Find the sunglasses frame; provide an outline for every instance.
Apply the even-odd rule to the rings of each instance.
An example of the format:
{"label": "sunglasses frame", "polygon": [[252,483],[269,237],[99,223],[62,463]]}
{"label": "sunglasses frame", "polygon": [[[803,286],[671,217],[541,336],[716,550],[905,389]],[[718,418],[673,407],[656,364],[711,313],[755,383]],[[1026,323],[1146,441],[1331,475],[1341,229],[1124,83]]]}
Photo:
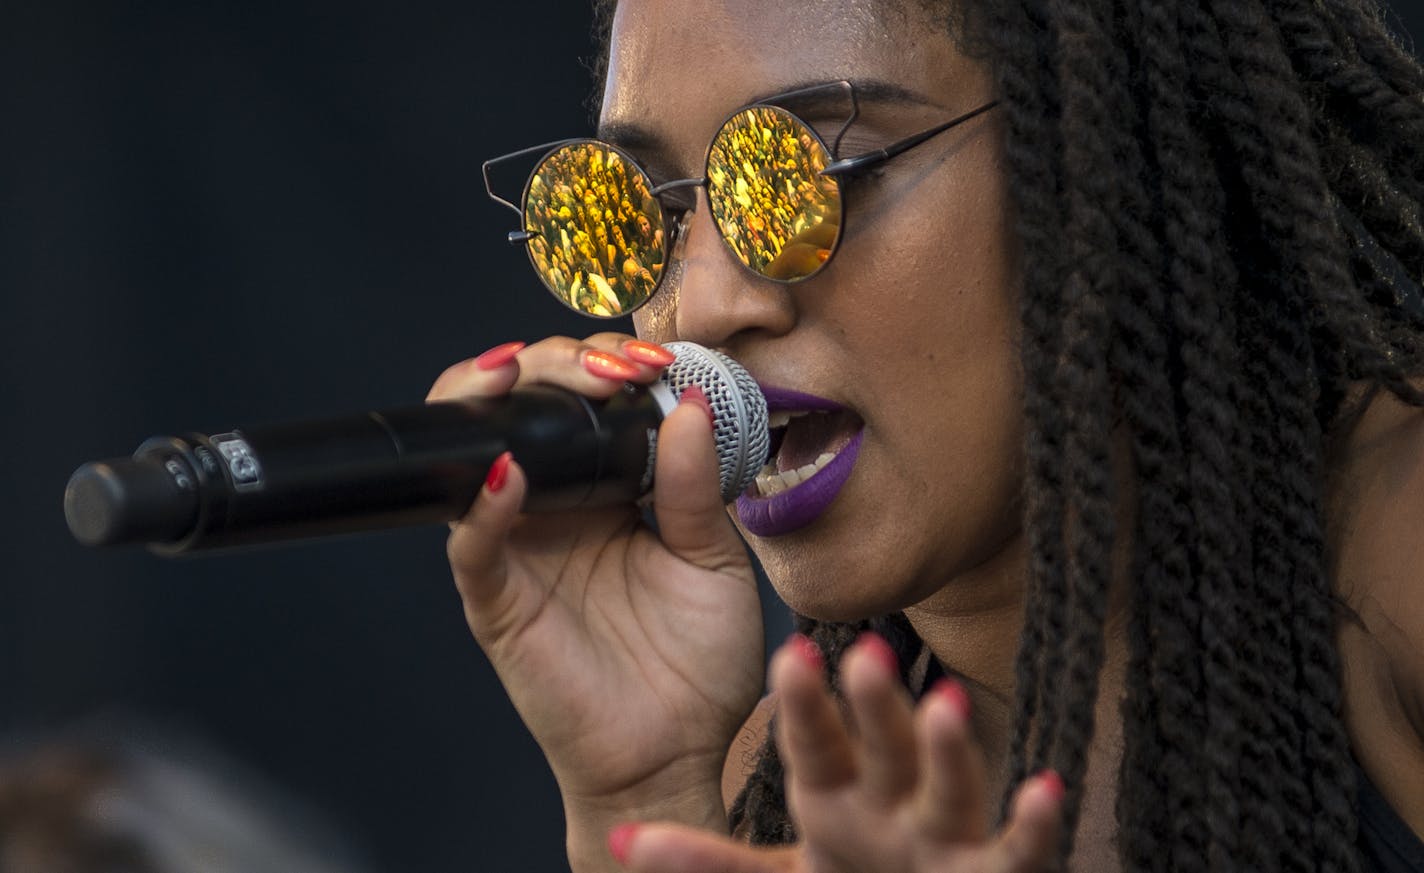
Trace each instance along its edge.
{"label": "sunglasses frame", "polygon": [[[838,250],[848,207],[845,188],[840,179],[854,177],[998,106],[1000,101],[995,99],[932,127],[896,141],[888,146],[841,159],[838,155],[843,137],[860,115],[854,84],[848,80],[839,80],[777,94],[739,107],[726,116],[709,143],[703,161],[703,176],[672,180],[649,187],[649,194],[658,201],[662,214],[667,259],[674,252],[683,232],[683,221],[673,219],[663,195],[672,190],[700,187],[706,189],[709,183],[709,167],[714,144],[730,121],[750,109],[771,108],[785,113],[805,128],[819,146],[825,150],[831,161],[818,175],[831,177],[835,182],[840,203],[841,219],[832,248],[820,266],[805,275],[784,279],[765,275],[743,261],[719,226],[719,235],[733,257],[749,271],[762,279],[786,285],[794,284],[819,275]],[[666,262],[647,298],[629,310],[610,316],[588,313],[573,306],[543,278],[527,244],[539,233],[524,229],[526,209],[495,193],[490,171],[493,166],[542,152],[524,185],[521,200],[527,202],[534,177],[548,158],[561,149],[580,144],[594,144],[617,154],[651,183],[652,175],[624,149],[595,138],[584,137],[559,140],[529,147],[487,160],[481,165],[487,196],[517,213],[522,230],[509,232],[507,239],[510,244],[524,244],[541,283],[569,309],[591,318],[602,319],[624,317],[642,306],[656,294],[668,272]],[[831,89],[844,90],[852,110],[837,132],[830,148],[812,125],[781,103]]]}
{"label": "sunglasses frame", "polygon": [[[488,196],[517,212],[520,218],[521,230],[509,232],[507,239],[511,245],[523,244],[531,265],[543,286],[570,310],[586,317],[604,320],[627,316],[645,304],[660,288],[667,271],[667,262],[675,248],[682,224],[672,218],[671,211],[661,194],[671,183],[686,188],[691,180],[681,180],[656,187],[649,172],[626,151],[620,147],[595,138],[584,137],[561,140],[531,147],[487,161],[482,165]],[[534,260],[534,253],[529,243],[541,234],[524,228],[526,221],[525,209],[494,193],[489,176],[489,169],[492,164],[543,151],[524,184],[520,200],[527,204],[535,177],[548,159],[561,150],[571,147],[592,144],[616,154],[647,181],[649,194],[657,201],[661,216],[661,228],[665,231],[664,248],[664,265],[646,298],[629,309],[608,315],[587,312],[575,306],[556,288],[551,286]]]}

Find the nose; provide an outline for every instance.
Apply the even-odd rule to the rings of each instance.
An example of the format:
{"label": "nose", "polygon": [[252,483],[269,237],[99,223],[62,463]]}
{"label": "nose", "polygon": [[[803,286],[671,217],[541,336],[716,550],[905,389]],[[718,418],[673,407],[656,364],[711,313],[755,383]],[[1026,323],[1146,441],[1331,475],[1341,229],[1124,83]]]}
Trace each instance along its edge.
{"label": "nose", "polygon": [[678,243],[678,269],[669,278],[670,311],[664,311],[663,320],[671,323],[673,338],[695,342],[705,346],[732,350],[745,337],[756,335],[782,335],[795,326],[796,314],[793,296],[785,285],[759,276],[743,265],[721,237],[704,190],[698,189],[696,209],[688,217],[684,236]]}

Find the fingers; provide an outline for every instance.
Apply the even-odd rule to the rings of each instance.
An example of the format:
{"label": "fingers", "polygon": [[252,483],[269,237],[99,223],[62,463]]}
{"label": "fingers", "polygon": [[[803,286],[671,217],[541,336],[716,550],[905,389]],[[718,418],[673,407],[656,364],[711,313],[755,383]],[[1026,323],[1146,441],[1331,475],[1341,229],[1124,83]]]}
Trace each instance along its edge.
{"label": "fingers", "polygon": [[989,828],[985,807],[986,779],[983,757],[972,740],[969,721],[969,699],[962,686],[953,680],[943,679],[936,683],[920,706],[916,721],[923,784],[917,800],[917,815],[922,831],[931,838],[950,843],[984,840]]}
{"label": "fingers", "polygon": [[790,849],[760,849],[705,831],[679,825],[622,825],[611,833],[609,839],[610,854],[628,869],[637,873],[783,873],[792,869],[795,853]]}
{"label": "fingers", "polygon": [[431,401],[468,397],[494,396],[527,384],[537,383],[553,385],[591,397],[607,397],[619,390],[625,382],[649,383],[656,380],[664,367],[673,360],[673,355],[660,346],[617,333],[602,333],[580,340],[564,337],[552,337],[528,346],[521,343],[508,343],[497,346],[478,356],[451,366],[437,378],[427,398]]}
{"label": "fingers", "polygon": [[914,752],[917,745],[910,697],[898,680],[899,666],[895,652],[882,637],[871,632],[861,636],[845,655],[841,664],[842,684],[857,733],[863,785],[873,802],[883,804],[897,802],[913,790],[918,780],[919,763]]}
{"label": "fingers", "polygon": [[495,396],[507,392],[514,384],[519,374],[519,368],[514,363],[515,357],[526,345],[521,342],[512,342],[499,345],[476,357],[465,360],[448,368],[437,378],[427,395],[426,402],[434,402],[463,397]]}
{"label": "fingers", "polygon": [[1024,783],[1017,792],[1011,806],[1009,823],[992,847],[990,869],[1019,873],[1048,869],[1055,860],[1061,836],[1061,814],[1064,789],[1061,779],[1051,771],[1045,771]]}
{"label": "fingers", "polygon": [[742,567],[745,563],[745,549],[726,513],[720,490],[720,472],[712,426],[712,413],[700,389],[694,386],[684,391],[677,408],[665,418],[659,429],[653,492],[653,506],[660,536],[665,545],[682,558],[706,569],[718,570],[730,566]]}
{"label": "fingers", "polygon": [[870,811],[905,806],[920,838],[940,845],[982,843],[989,835],[985,762],[971,732],[968,695],[956,681],[941,679],[916,709],[899,680],[899,664],[891,647],[880,636],[867,632],[852,645],[841,662],[841,684],[855,736],[844,729],[840,711],[824,686],[816,651],[804,637],[794,637],[772,660],[772,683],[780,694],[778,740],[787,773],[788,791],[795,786],[796,816],[805,824],[815,818],[813,806],[835,790],[854,789],[850,797]]}
{"label": "fingers", "polygon": [[855,749],[844,727],[838,707],[826,688],[822,658],[813,642],[797,633],[774,655],[770,670],[771,686],[778,695],[778,715],[775,726],[776,738],[783,763],[788,791],[803,789],[811,793],[828,791],[850,785],[857,776]]}
{"label": "fingers", "polygon": [[[634,873],[783,873],[804,868],[806,846],[771,849],[757,848],[700,829],[672,824],[625,824],[609,833],[609,852],[616,861]],[[1015,798],[1008,827],[989,848],[988,856],[972,866],[976,869],[992,870],[998,873],[1030,873],[1053,868],[1059,839],[1063,786],[1054,773],[1046,772],[1025,783]]]}
{"label": "fingers", "polygon": [[507,535],[518,516],[527,483],[522,469],[506,452],[492,466],[485,484],[464,517],[453,524],[447,543],[447,553],[468,622],[477,640],[484,644],[499,638],[509,628],[524,624],[519,593],[508,582],[505,548]]}

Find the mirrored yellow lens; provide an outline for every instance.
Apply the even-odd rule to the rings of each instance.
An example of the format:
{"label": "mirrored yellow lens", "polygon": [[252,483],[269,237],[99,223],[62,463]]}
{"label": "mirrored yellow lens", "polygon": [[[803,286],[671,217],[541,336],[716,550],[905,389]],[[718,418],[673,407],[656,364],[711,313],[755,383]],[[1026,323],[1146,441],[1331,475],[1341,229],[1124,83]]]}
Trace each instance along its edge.
{"label": "mirrored yellow lens", "polygon": [[651,296],[665,267],[667,243],[660,206],[650,192],[651,184],[645,173],[610,146],[590,141],[561,147],[541,161],[530,180],[524,200],[524,230],[534,235],[527,243],[532,264],[547,287],[573,309],[596,317],[616,317],[633,311]]}
{"label": "mirrored yellow lens", "polygon": [[818,175],[830,161],[829,153],[811,129],[790,113],[775,107],[751,107],[736,114],[721,128],[710,149],[707,169],[709,202],[723,238],[742,262],[764,276],[784,281],[802,280],[819,271],[833,251],[839,232],[841,212],[840,186],[836,178]]}

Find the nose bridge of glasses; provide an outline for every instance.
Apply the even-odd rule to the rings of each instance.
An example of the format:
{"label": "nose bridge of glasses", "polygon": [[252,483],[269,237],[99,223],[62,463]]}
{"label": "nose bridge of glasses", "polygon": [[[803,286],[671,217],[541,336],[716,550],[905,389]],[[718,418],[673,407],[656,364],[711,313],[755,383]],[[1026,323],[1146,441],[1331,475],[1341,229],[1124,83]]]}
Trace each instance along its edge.
{"label": "nose bridge of glasses", "polygon": [[684,179],[671,180],[651,188],[649,193],[663,203],[663,198],[668,192],[687,190],[692,194],[692,201],[678,211],[679,213],[669,227],[672,237],[670,241],[673,247],[671,253],[675,256],[681,253],[690,221],[689,216],[696,211],[697,201],[697,189],[706,189],[708,180],[704,177],[693,177]]}
{"label": "nose bridge of glasses", "polygon": [[691,178],[672,180],[658,185],[652,188],[649,193],[655,197],[660,197],[668,191],[690,188],[704,187],[707,183],[707,177],[691,177]]}

